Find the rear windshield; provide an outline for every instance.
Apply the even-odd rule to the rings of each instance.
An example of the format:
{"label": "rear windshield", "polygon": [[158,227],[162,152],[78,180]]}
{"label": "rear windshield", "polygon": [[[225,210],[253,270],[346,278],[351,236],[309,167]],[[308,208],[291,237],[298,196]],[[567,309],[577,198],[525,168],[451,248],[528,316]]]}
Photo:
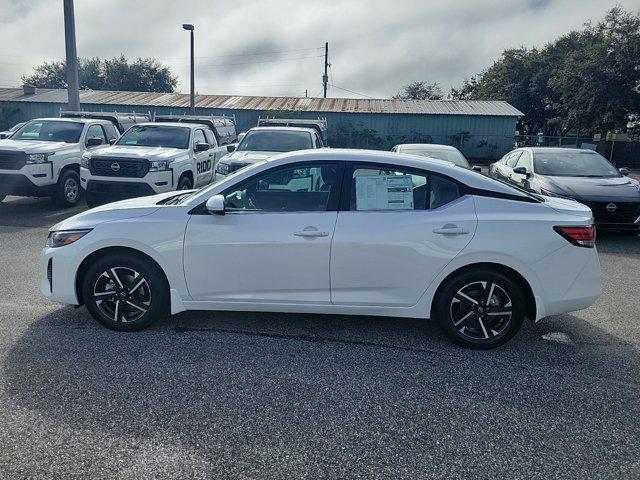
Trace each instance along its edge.
{"label": "rear windshield", "polygon": [[27,123],[16,131],[11,137],[11,140],[28,141],[26,140],[37,141],[78,143],[84,126],[84,124],[79,122],[75,122],[51,120],[35,120]]}
{"label": "rear windshield", "polygon": [[273,130],[254,130],[248,132],[240,143],[237,149],[239,151],[255,151],[278,152],[287,152],[291,151],[309,149],[313,147],[311,135],[309,132],[299,131]]}
{"label": "rear windshield", "polygon": [[189,149],[189,143],[190,129],[186,127],[146,125],[134,126],[127,130],[116,143],[118,145],[151,147],[162,147],[184,149]]}
{"label": "rear windshield", "polygon": [[553,176],[590,177],[618,177],[620,174],[613,165],[596,152],[576,150],[575,152],[568,151],[566,152],[534,152],[534,171],[539,174]]}

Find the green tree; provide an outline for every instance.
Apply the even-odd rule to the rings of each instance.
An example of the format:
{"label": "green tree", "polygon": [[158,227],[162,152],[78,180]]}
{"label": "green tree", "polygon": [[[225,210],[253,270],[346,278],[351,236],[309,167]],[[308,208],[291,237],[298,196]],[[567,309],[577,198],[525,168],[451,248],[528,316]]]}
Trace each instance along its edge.
{"label": "green tree", "polygon": [[596,25],[586,24],[582,30],[569,32],[541,49],[518,48],[505,50],[499,59],[486,70],[464,82],[459,89],[452,89],[451,97],[463,99],[503,99],[526,114],[520,123],[520,129],[525,133],[534,134],[540,132],[551,135],[566,134],[571,131],[587,134],[615,129],[625,129],[629,120],[638,116],[640,109],[640,16],[616,7],[608,11],[604,19]]}
{"label": "green tree", "polygon": [[[172,74],[170,69],[160,64],[157,60],[139,58],[131,63],[123,55],[112,59],[102,60],[98,58],[80,59],[78,69],[80,89],[128,91],[155,92],[174,92],[177,84],[177,78]],[[67,88],[66,77],[66,64],[63,60],[44,63],[36,67],[33,74],[22,78],[23,83],[42,88]]]}
{"label": "green tree", "polygon": [[394,99],[428,100],[439,100],[443,98],[443,92],[438,82],[429,83],[424,81],[415,81],[404,86],[400,92],[392,97]]}

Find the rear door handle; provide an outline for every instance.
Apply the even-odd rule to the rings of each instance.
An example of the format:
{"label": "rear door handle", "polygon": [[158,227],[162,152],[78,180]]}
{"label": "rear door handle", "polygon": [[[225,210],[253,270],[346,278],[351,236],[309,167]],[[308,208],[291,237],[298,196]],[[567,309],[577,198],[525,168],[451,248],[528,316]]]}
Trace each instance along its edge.
{"label": "rear door handle", "polygon": [[308,238],[315,237],[325,237],[329,235],[329,233],[325,231],[320,231],[313,227],[307,227],[301,231],[295,232],[294,234],[295,236]]}
{"label": "rear door handle", "polygon": [[467,234],[468,230],[465,229],[456,225],[451,224],[447,224],[440,228],[434,228],[433,233],[445,235],[454,235]]}

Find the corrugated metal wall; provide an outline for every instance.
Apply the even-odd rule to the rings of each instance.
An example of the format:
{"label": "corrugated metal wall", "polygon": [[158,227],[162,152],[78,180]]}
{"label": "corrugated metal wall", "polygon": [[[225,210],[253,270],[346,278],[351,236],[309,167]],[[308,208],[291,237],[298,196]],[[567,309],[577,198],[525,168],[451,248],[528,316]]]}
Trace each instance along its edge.
{"label": "corrugated metal wall", "polygon": [[[389,149],[396,143],[424,142],[450,144],[460,148],[469,159],[492,159],[500,157],[513,148],[513,141],[517,117],[498,116],[399,114],[332,113],[320,115],[327,118],[331,146],[348,146],[359,148]],[[65,104],[29,102],[2,102],[7,110],[18,110],[12,119],[16,122],[39,117],[57,117],[61,109],[67,108]],[[258,117],[275,113],[252,110],[211,109],[198,108],[195,113],[208,115],[215,114],[235,115],[239,133],[256,125]],[[82,104],[83,110],[129,112],[134,111],[167,114],[181,114],[188,113],[188,108],[172,107],[150,107],[146,109],[139,106],[119,105]],[[317,118],[319,114],[311,112],[294,112],[297,118]]]}

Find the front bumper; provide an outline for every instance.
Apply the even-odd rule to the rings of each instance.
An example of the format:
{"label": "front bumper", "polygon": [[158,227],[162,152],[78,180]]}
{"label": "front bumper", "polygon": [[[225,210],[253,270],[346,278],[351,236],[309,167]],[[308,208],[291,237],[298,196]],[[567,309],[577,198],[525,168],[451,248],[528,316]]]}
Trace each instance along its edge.
{"label": "front bumper", "polygon": [[142,178],[115,177],[95,176],[91,175],[88,169],[80,168],[81,187],[96,197],[103,197],[106,199],[121,199],[132,198],[157,194],[175,190],[173,171],[149,172]]}
{"label": "front bumper", "polygon": [[77,250],[73,244],[56,248],[51,248],[47,247],[43,248],[41,256],[41,291],[44,296],[54,301],[66,304],[77,305],[81,303],[77,295],[75,287],[75,273],[78,267],[77,262]]}
{"label": "front bumper", "polygon": [[0,170],[0,194],[6,195],[10,194],[22,196],[48,196],[52,194],[56,185],[53,179],[53,167],[51,163],[26,165],[19,170]]}

